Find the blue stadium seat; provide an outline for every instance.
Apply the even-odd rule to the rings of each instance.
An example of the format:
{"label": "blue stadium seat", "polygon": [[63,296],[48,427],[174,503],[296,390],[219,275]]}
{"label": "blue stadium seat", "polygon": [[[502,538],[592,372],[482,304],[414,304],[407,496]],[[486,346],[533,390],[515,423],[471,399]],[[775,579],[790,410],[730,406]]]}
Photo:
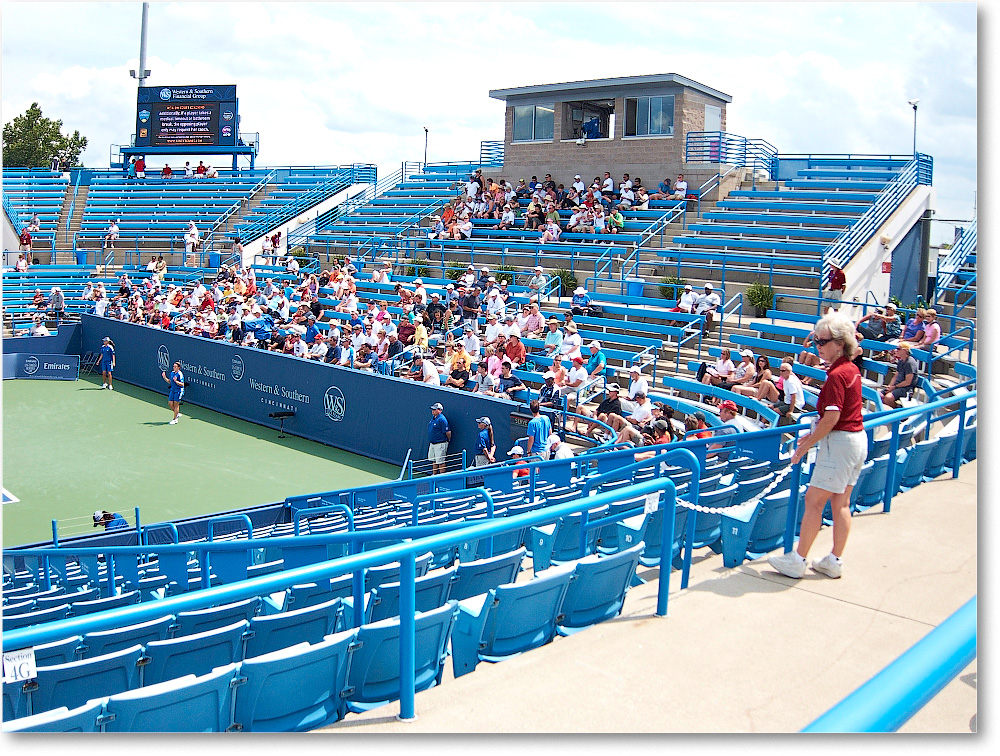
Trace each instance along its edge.
{"label": "blue stadium seat", "polygon": [[132,690],[140,685],[140,661],[143,646],[135,645],[107,655],[60,665],[37,668],[37,678],[22,685],[22,691],[28,695],[29,713],[34,714],[61,707],[72,709],[83,705],[92,699]]}
{"label": "blue stadium seat", "polygon": [[352,630],[327,636],[321,642],[311,645],[303,643],[245,660],[240,667],[240,675],[245,681],[236,691],[233,728],[248,732],[294,732],[311,730],[342,718],[347,708],[343,693],[346,687],[347,669],[357,631]]}
{"label": "blue stadium seat", "polygon": [[[425,612],[442,606],[449,600],[452,586],[456,581],[457,567],[452,567],[415,579],[415,607],[417,612]],[[373,590],[365,611],[365,622],[369,623],[399,616],[400,582],[384,583]]]}
{"label": "blue stadium seat", "polygon": [[326,603],[335,598],[344,598],[351,597],[353,593],[352,582],[352,575],[345,575],[329,580],[325,580],[318,583],[309,583],[294,585],[288,590],[286,605],[290,610],[297,610],[316,605]]}
{"label": "blue stadium seat", "polygon": [[144,645],[155,640],[166,640],[169,636],[171,626],[174,621],[174,615],[167,615],[161,618],[138,624],[102,631],[95,631],[84,635],[80,650],[81,658],[91,658],[107,654],[138,643]]}
{"label": "blue stadium seat", "polygon": [[[644,540],[645,548],[640,558],[640,564],[646,567],[656,567],[660,565],[664,508],[660,507],[656,510],[644,515],[642,521],[631,518],[620,523],[619,542],[626,546]],[[689,510],[682,506],[675,506],[674,523],[674,541],[671,552],[671,561],[679,557],[680,546],[683,541]]]}
{"label": "blue stadium seat", "polygon": [[78,658],[78,649],[83,640],[82,636],[73,636],[62,640],[33,647],[36,667],[70,663]]}
{"label": "blue stadium seat", "polygon": [[5,710],[3,732],[97,732],[101,731],[97,721],[103,711],[103,700],[98,698],[74,709],[69,709],[61,707],[17,720],[10,721]]}
{"label": "blue stadium seat", "polygon": [[65,604],[42,611],[33,612],[9,616],[3,615],[3,630],[9,630],[16,629],[44,623],[66,618],[70,609],[70,604]]}
{"label": "blue stadium seat", "polygon": [[553,567],[526,583],[501,586],[481,595],[459,602],[458,613],[452,638],[453,671],[456,678],[474,671],[481,660],[495,662],[546,644],[554,638],[559,608],[566,593],[574,568],[571,563]]}
{"label": "blue stadium seat", "polygon": [[[597,549],[598,553],[605,554],[616,553],[620,551],[618,540],[618,520],[601,528],[598,532]],[[627,511],[635,509],[642,510],[645,503],[646,496],[638,496],[615,502],[609,505],[607,513],[609,517],[622,514]],[[626,480],[627,485],[632,481]]]}
{"label": "blue stadium seat", "polygon": [[[399,667],[399,618],[394,618],[362,626],[358,631],[355,647],[349,663],[345,693],[349,710],[357,712],[364,711],[398,699],[400,690]],[[416,615],[415,652],[415,690],[419,692],[440,683],[449,641],[457,612],[457,602],[449,601],[446,605],[434,610]]]}
{"label": "blue stadium seat", "polygon": [[950,469],[954,454],[957,437],[957,432],[940,434],[936,437],[938,442],[928,458],[923,478],[924,481],[932,481],[944,473],[946,468]]}
{"label": "blue stadium seat", "polygon": [[635,546],[611,555],[599,557],[595,555],[585,557],[575,563],[574,571],[562,602],[556,622],[558,634],[567,635],[620,614],[622,610],[626,594],[631,584],[645,544],[641,541]]}
{"label": "blue stadium seat", "polygon": [[[395,582],[399,580],[399,572],[400,566],[398,562],[393,562],[388,564],[367,569],[365,576],[365,591],[368,592],[384,583]],[[416,576],[420,577],[426,574],[433,555],[430,551],[418,556],[415,560]]]}
{"label": "blue stadium seat", "polygon": [[[724,566],[731,568],[737,567],[748,558],[755,558],[782,546],[790,496],[789,490],[769,494],[752,506],[749,502],[733,507],[721,516],[721,535]],[[798,509],[797,520],[801,520],[806,486],[800,486],[797,502]]]}
{"label": "blue stadium seat", "polygon": [[927,462],[932,452],[939,442],[938,438],[935,438],[919,442],[908,449],[900,449],[897,455],[897,459],[893,471],[893,491],[896,492],[908,490],[921,483],[927,467]]}
{"label": "blue stadium seat", "polygon": [[145,645],[145,655],[148,660],[143,672],[143,685],[151,685],[188,674],[203,675],[216,667],[240,661],[243,655],[244,635],[249,627],[249,621],[242,620],[228,626],[197,634],[160,641],[152,641]]}
{"label": "blue stadium seat", "polygon": [[35,600],[36,609],[41,610],[46,609],[66,603],[96,599],[100,597],[100,592],[97,587],[75,592],[61,592],[56,595],[37,597]]}
{"label": "blue stadium seat", "polygon": [[89,600],[75,601],[71,603],[72,612],[76,616],[94,613],[138,603],[140,599],[138,589],[111,597]]}
{"label": "blue stadium seat", "polygon": [[460,600],[482,594],[501,585],[513,583],[519,573],[526,549],[522,547],[517,550],[490,558],[459,564],[456,574],[456,581],[452,587],[450,599]]}
{"label": "blue stadium seat", "polygon": [[[717,550],[721,536],[721,513],[697,512],[694,540],[690,548],[702,548],[707,546]],[[737,496],[740,486],[733,484],[716,490],[700,494],[698,505],[715,509],[729,507]],[[679,566],[675,561],[675,566]]]}
{"label": "blue stadium seat", "polygon": [[250,621],[250,633],[246,643],[244,658],[255,657],[305,642],[313,644],[321,642],[324,637],[337,631],[343,612],[342,599],[335,598],[330,601],[301,609],[271,615],[254,617]]}
{"label": "blue stadium seat", "polygon": [[860,476],[858,483],[852,491],[851,502],[852,511],[863,511],[880,503],[884,493],[886,482],[886,477],[889,470],[889,457],[887,453],[866,463],[873,465],[870,471],[862,480]]}
{"label": "blue stadium seat", "polygon": [[234,622],[241,620],[248,621],[255,616],[259,608],[260,602],[259,598],[250,598],[245,600],[207,609],[184,612],[179,612],[176,616],[175,626],[172,630],[175,637],[201,633],[230,625]]}
{"label": "blue stadium seat", "polygon": [[[574,513],[563,517],[551,524],[530,527],[530,536],[533,568],[536,572],[546,569],[552,565],[574,560],[595,552],[596,548],[598,530],[594,528],[589,529],[586,536],[586,554],[580,554],[580,543],[583,518],[581,513]],[[607,514],[609,507],[605,506],[588,511],[588,522],[600,519]]]}
{"label": "blue stadium seat", "polygon": [[229,730],[232,720],[233,679],[240,665],[233,663],[216,668],[199,677],[191,674],[109,697],[106,702],[102,722],[106,732],[148,733],[153,732],[221,732]]}

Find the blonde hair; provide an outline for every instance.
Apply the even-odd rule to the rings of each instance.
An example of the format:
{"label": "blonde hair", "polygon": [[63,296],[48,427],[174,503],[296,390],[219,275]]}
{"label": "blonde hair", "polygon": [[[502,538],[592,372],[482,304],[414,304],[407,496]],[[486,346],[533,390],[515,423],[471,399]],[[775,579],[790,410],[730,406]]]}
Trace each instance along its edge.
{"label": "blonde hair", "polygon": [[935,308],[930,308],[925,311],[925,315],[929,315],[935,317],[937,316],[937,312]]}
{"label": "blonde hair", "polygon": [[853,322],[838,312],[830,312],[818,321],[813,329],[816,334],[822,331],[830,334],[833,339],[839,341],[843,344],[845,357],[852,359],[859,353],[860,348],[855,334],[856,330]]}

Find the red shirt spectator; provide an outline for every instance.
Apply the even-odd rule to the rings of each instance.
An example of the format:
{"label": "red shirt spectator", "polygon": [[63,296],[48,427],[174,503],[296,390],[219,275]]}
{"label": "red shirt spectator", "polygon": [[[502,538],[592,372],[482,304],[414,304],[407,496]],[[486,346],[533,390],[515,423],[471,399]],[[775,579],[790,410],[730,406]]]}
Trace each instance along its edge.
{"label": "red shirt spectator", "polygon": [[828,411],[840,411],[840,416],[837,423],[832,430],[854,432],[863,430],[862,411],[862,384],[860,372],[852,361],[843,356],[836,360],[830,368],[816,403],[817,410],[821,418]]}
{"label": "red shirt spectator", "polygon": [[169,165],[165,165],[161,172],[161,178],[170,178],[172,175],[172,170]]}

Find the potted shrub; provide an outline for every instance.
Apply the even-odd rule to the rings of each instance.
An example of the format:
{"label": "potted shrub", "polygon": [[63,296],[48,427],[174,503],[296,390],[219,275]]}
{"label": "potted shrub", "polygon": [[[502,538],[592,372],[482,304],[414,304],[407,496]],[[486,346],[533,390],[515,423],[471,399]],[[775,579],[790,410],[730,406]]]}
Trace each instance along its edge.
{"label": "potted shrub", "polygon": [[773,308],[774,298],[774,292],[772,288],[761,281],[754,281],[747,289],[745,293],[746,299],[754,308],[756,317],[763,317],[768,309]]}
{"label": "potted shrub", "polygon": [[571,271],[564,269],[556,269],[551,275],[560,279],[561,283],[561,297],[572,297],[574,291],[578,285],[577,278]]}
{"label": "potted shrub", "polygon": [[659,290],[661,295],[664,299],[675,300],[679,298],[679,296],[687,282],[683,279],[675,276],[665,276],[660,279]]}

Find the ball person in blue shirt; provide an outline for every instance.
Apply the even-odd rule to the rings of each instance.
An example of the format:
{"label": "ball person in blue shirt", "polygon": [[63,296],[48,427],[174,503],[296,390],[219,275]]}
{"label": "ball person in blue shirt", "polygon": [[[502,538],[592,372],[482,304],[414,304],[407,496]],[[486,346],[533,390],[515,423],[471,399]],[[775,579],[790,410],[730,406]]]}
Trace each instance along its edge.
{"label": "ball person in blue shirt", "polygon": [[165,371],[161,371],[163,378],[167,383],[169,387],[168,398],[168,405],[174,413],[174,417],[168,424],[177,424],[178,420],[181,415],[179,411],[180,404],[184,391],[184,376],[179,362],[175,360],[169,379]]}
{"label": "ball person in blue shirt", "polygon": [[488,417],[484,416],[477,419],[479,429],[475,459],[475,467],[481,467],[486,466],[495,462],[496,445],[494,440],[491,419]]}
{"label": "ball person in blue shirt", "polygon": [[446,469],[446,463],[445,459],[449,442],[452,434],[447,420],[443,413],[443,406],[439,402],[431,405],[432,417],[428,426],[429,445],[428,456],[432,464],[432,474],[444,473]]}
{"label": "ball person in blue shirt", "polygon": [[112,374],[116,364],[114,344],[110,337],[107,336],[103,338],[100,354],[100,363],[103,382],[102,389],[113,390],[112,379]]}

